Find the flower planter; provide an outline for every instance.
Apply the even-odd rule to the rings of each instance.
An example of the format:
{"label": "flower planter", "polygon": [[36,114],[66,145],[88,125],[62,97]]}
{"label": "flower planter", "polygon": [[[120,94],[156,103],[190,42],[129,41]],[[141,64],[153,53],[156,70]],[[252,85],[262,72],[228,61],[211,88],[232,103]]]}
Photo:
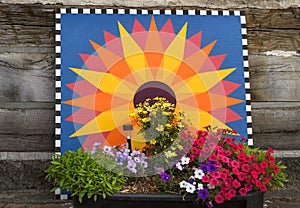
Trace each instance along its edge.
{"label": "flower planter", "polygon": [[[170,194],[115,194],[105,199],[99,197],[96,202],[92,199],[84,198],[82,203],[79,203],[78,198],[74,198],[73,201],[74,208],[134,208],[132,207],[141,208],[164,208],[168,207],[177,208],[205,208],[205,205],[197,204],[194,203],[196,197],[190,195],[186,197],[184,201],[183,200],[182,195]],[[248,194],[245,196],[234,196],[231,200],[226,202],[222,204],[214,204],[213,208],[263,208],[263,193],[259,192],[253,192]]]}

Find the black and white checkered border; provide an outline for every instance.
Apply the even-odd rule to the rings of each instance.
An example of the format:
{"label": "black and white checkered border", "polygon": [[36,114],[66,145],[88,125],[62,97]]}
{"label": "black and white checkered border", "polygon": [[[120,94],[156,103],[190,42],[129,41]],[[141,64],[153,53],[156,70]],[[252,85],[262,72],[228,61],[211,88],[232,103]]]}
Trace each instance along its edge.
{"label": "black and white checkered border", "polygon": [[[59,8],[56,12],[55,17],[55,55],[56,53],[55,60],[55,154],[61,154],[61,142],[60,138],[61,132],[61,33],[60,35],[61,30],[61,26],[60,22],[61,16],[61,12]],[[62,194],[62,192],[59,188],[55,190],[55,195],[57,199],[61,199],[62,200],[67,199],[69,198],[68,194]]]}
{"label": "black and white checkered border", "polygon": [[98,9],[78,8],[62,8],[57,10],[57,14],[147,14],[160,15],[158,14],[169,15],[210,15],[231,16],[243,16],[246,14],[242,11],[230,10],[177,10],[163,9],[164,10],[155,9],[151,10],[141,9]]}
{"label": "black and white checkered border", "polygon": [[243,62],[244,72],[244,76],[246,101],[246,115],[247,127],[248,141],[248,145],[252,146],[253,144],[253,136],[252,125],[251,106],[251,100],[250,89],[249,70],[248,52],[247,45],[247,36],[246,23],[246,19],[245,14],[241,14],[240,17],[241,24],[242,44]]}
{"label": "black and white checkered border", "polygon": [[[60,35],[61,27],[61,14],[134,14],[142,14],[149,15],[147,14],[160,15],[203,15],[236,16],[240,16],[241,26],[243,53],[244,78],[245,80],[246,102],[247,124],[248,141],[248,145],[253,145],[252,128],[251,103],[249,73],[248,53],[247,46],[247,40],[246,21],[245,12],[241,11],[231,10],[172,10],[169,9],[163,10],[127,9],[99,9],[77,8],[61,8],[56,10],[55,19],[56,19],[55,24],[55,51],[56,55],[55,60],[55,86],[56,90],[55,97],[56,102],[55,107],[56,114],[55,115],[55,152],[60,155],[61,142],[60,138],[61,132],[61,33]],[[58,199],[68,199],[68,194],[61,194],[61,190],[57,189],[55,193]]]}

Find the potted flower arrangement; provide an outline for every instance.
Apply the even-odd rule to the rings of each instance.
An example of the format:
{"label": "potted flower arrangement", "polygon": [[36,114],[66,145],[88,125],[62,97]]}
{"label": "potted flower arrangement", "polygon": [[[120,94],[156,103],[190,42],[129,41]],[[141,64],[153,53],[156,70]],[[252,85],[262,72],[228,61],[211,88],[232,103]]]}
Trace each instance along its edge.
{"label": "potted flower arrangement", "polygon": [[140,134],[144,135],[146,143],[143,149],[129,150],[127,144],[116,147],[102,146],[96,142],[92,151],[67,152],[62,156],[55,157],[47,171],[47,179],[53,182],[55,186],[53,190],[59,187],[65,189],[71,190],[73,194],[75,207],[130,207],[134,206],[153,207],[164,207],[168,206],[177,207],[253,207],[258,208],[263,206],[263,193],[269,190],[283,188],[288,176],[282,170],[286,167],[274,160],[274,151],[270,148],[266,151],[249,147],[244,140],[237,141],[234,131],[225,129],[213,129],[209,126],[202,130],[195,131],[189,128],[182,113],[175,111],[175,107],[164,98],[147,99],[144,103],[139,104],[131,115],[133,119],[140,128]]}

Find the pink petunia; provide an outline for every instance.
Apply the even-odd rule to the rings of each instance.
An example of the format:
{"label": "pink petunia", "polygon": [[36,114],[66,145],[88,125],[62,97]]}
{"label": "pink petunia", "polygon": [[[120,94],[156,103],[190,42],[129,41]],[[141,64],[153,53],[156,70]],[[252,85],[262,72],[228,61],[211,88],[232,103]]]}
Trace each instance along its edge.
{"label": "pink petunia", "polygon": [[202,182],[208,183],[210,181],[209,176],[205,175],[203,176],[202,177]]}
{"label": "pink petunia", "polygon": [[247,195],[247,190],[245,188],[241,188],[239,191],[240,195],[244,196]]}
{"label": "pink petunia", "polygon": [[242,171],[247,172],[251,171],[250,170],[250,166],[247,164],[243,164],[241,168],[242,168]]}
{"label": "pink petunia", "polygon": [[263,169],[269,168],[267,167],[269,166],[268,162],[262,161],[264,162],[262,162],[258,165]]}
{"label": "pink petunia", "polygon": [[249,183],[248,182],[245,186],[245,188],[247,191],[251,191],[252,189],[252,185]]}
{"label": "pink petunia", "polygon": [[267,190],[267,189],[266,185],[263,184],[259,187],[261,192],[266,192]]}
{"label": "pink petunia", "polygon": [[216,203],[219,204],[220,204],[224,202],[224,200],[223,195],[222,197],[219,193],[215,198]]}
{"label": "pink petunia", "polygon": [[231,160],[231,166],[234,168],[239,168],[240,166],[240,165],[237,161],[233,160],[232,162]]}
{"label": "pink petunia", "polygon": [[219,184],[219,180],[215,178],[213,178],[210,180],[210,184],[213,186],[217,186]]}
{"label": "pink petunia", "polygon": [[257,172],[253,170],[252,172],[251,170],[251,174],[253,178],[257,179],[258,177],[258,176]]}
{"label": "pink petunia", "polygon": [[235,188],[239,188],[241,185],[239,181],[235,179],[232,183],[232,184]]}
{"label": "pink petunia", "polygon": [[232,197],[236,196],[236,191],[234,189],[230,189],[229,192],[230,193]]}

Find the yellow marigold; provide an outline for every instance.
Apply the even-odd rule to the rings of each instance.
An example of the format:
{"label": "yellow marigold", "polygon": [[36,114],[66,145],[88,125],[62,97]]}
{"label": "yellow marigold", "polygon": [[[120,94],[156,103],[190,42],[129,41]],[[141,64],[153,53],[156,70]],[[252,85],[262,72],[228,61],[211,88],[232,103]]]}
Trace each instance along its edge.
{"label": "yellow marigold", "polygon": [[154,139],[155,140],[150,140],[150,144],[155,145],[157,141]]}
{"label": "yellow marigold", "polygon": [[162,132],[164,130],[164,126],[162,125],[158,125],[158,127],[156,127],[156,130],[160,132]]}
{"label": "yellow marigold", "polygon": [[165,156],[168,158],[177,156],[178,155],[174,152],[168,151],[166,153],[165,151]]}

